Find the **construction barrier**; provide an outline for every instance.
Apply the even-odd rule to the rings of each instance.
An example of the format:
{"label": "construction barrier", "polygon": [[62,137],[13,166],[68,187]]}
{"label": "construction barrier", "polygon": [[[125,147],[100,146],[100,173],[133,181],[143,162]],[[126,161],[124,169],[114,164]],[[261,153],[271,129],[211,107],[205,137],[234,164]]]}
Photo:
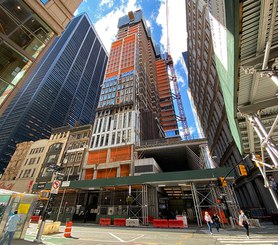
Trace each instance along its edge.
{"label": "construction barrier", "polygon": [[168,223],[169,228],[184,228],[185,226],[183,220],[180,220],[170,219],[169,218]]}
{"label": "construction barrier", "polygon": [[168,228],[169,224],[168,226],[168,220],[166,219],[154,219],[153,222],[153,227],[160,228]]}
{"label": "construction barrier", "polygon": [[126,224],[126,219],[124,218],[114,218],[114,222],[113,222],[115,226],[125,226]]}
{"label": "construction barrier", "polygon": [[65,232],[64,233],[64,237],[69,238],[71,237],[72,223],[73,222],[69,221],[67,222],[66,223]]}
{"label": "construction barrier", "polygon": [[99,225],[106,226],[111,225],[111,219],[109,218],[100,218]]}
{"label": "construction barrier", "polygon": [[154,217],[152,216],[148,216],[148,223],[152,223],[151,224],[153,223]]}
{"label": "construction barrier", "polygon": [[40,216],[31,216],[31,222],[33,222],[38,223],[40,219]]}
{"label": "construction barrier", "polygon": [[139,219],[126,219],[126,226],[136,227],[139,226]]}

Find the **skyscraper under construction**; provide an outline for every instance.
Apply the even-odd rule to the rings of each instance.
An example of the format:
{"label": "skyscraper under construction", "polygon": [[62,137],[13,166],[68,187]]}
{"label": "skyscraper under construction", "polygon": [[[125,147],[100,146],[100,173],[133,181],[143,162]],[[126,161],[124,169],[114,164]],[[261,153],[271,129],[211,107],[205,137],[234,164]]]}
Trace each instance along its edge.
{"label": "skyscraper under construction", "polygon": [[110,54],[103,83],[95,121],[87,165],[85,168],[85,179],[89,179],[119,177],[133,175],[134,148],[139,145],[144,141],[167,136],[175,137],[179,137],[177,122],[176,121],[167,71],[167,66],[165,62],[161,57],[152,39],[150,31],[147,26],[141,10],[137,10],[119,19],[117,40],[112,43]]}

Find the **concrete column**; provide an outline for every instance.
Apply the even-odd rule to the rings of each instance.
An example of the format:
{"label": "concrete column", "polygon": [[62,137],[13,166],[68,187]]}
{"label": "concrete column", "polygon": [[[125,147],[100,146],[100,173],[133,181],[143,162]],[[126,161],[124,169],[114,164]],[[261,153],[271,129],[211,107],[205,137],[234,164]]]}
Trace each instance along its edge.
{"label": "concrete column", "polygon": [[240,207],[243,207],[245,203],[244,204],[244,200],[241,187],[240,187],[235,190],[236,192],[237,197]]}
{"label": "concrete column", "polygon": [[97,177],[97,170],[98,172],[96,165],[94,169],[93,179],[96,179]]}
{"label": "concrete column", "polygon": [[115,176],[120,177],[122,177],[120,175],[120,171],[121,167],[119,167],[121,166],[117,167],[117,175]]}
{"label": "concrete column", "polygon": [[276,210],[275,204],[270,193],[268,189],[264,187],[264,184],[262,179],[260,178],[256,178],[255,181],[257,188],[260,194],[260,196],[268,213],[271,213],[271,211]]}
{"label": "concrete column", "polygon": [[253,186],[252,183],[248,182],[247,184],[246,182],[246,187],[248,192],[250,195],[250,199],[252,203],[252,207],[260,207],[260,203],[256,192],[255,191]]}
{"label": "concrete column", "polygon": [[244,185],[243,184],[242,189],[244,195],[244,199],[246,204],[245,207],[249,207],[253,205],[252,204],[250,200],[251,198],[247,190],[246,185]]}

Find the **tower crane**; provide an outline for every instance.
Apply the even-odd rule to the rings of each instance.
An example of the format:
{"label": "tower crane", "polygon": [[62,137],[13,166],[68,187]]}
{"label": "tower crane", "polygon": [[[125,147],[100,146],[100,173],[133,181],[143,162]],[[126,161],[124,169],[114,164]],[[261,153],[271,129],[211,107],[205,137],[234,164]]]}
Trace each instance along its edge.
{"label": "tower crane", "polygon": [[170,54],[170,50],[169,31],[169,22],[168,24],[169,18],[169,13],[168,0],[166,0],[166,22],[167,34],[167,38],[166,55],[165,53],[166,58],[166,62],[168,69],[169,73],[168,71],[169,78],[172,83],[174,90],[173,98],[176,99],[178,107],[179,115],[179,116],[176,115],[177,120],[181,122],[182,129],[185,139],[190,139],[190,134],[185,114],[181,96],[175,71],[173,62],[172,58]]}

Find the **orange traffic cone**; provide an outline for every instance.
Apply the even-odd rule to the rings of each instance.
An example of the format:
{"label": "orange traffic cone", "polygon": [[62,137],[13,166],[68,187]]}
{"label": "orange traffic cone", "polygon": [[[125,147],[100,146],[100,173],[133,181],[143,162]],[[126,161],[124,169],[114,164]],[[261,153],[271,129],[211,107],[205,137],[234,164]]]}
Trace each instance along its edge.
{"label": "orange traffic cone", "polygon": [[69,222],[66,222],[65,232],[64,233],[64,237],[69,238],[71,238],[72,222],[71,221],[67,221]]}

